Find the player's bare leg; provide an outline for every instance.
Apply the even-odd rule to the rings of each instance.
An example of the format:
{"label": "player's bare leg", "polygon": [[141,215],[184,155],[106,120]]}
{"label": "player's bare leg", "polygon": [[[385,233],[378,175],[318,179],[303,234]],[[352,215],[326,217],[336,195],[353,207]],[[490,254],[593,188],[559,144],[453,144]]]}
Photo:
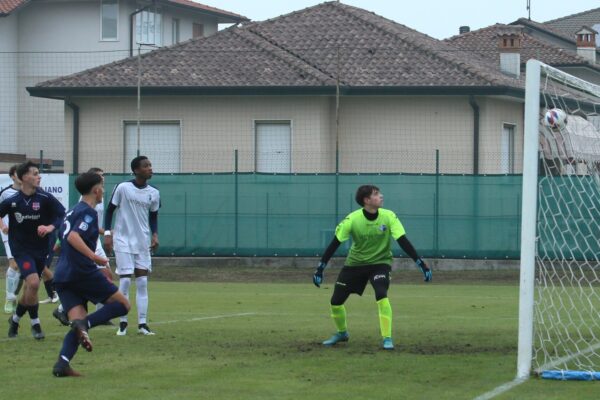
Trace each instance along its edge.
{"label": "player's bare leg", "polygon": [[37,340],[44,339],[45,335],[41,329],[40,321],[38,315],[38,310],[39,306],[37,293],[39,288],[40,280],[37,274],[28,274],[25,280],[22,294],[14,314],[9,319],[9,337],[16,337],[18,334],[19,323],[21,318],[28,312],[31,320],[32,332],[33,337]]}

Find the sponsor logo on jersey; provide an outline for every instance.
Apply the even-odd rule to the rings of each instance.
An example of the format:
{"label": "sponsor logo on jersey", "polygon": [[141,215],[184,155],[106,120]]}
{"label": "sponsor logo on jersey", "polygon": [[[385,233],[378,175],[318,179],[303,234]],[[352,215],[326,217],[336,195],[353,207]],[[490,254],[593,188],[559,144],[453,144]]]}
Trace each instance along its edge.
{"label": "sponsor logo on jersey", "polygon": [[38,202],[33,202],[32,205],[32,209],[36,211],[38,211],[40,208],[40,203]]}
{"label": "sponsor logo on jersey", "polygon": [[12,202],[11,204],[11,208],[16,208],[16,202]]}
{"label": "sponsor logo on jersey", "polygon": [[26,270],[29,270],[31,267],[31,263],[27,261],[26,260],[23,264],[23,268]]}
{"label": "sponsor logo on jersey", "polygon": [[90,215],[85,215],[84,217],[84,221],[89,224],[90,223],[93,221],[93,217]]}
{"label": "sponsor logo on jersey", "polygon": [[83,231],[87,231],[87,230],[89,226],[86,222],[81,222],[79,226],[79,229]]}
{"label": "sponsor logo on jersey", "polygon": [[385,232],[387,229],[386,225],[382,225],[378,228],[383,232]]}
{"label": "sponsor logo on jersey", "polygon": [[26,220],[36,220],[40,219],[40,215],[22,215],[21,213],[17,212],[13,214],[15,218],[18,223],[21,223]]}

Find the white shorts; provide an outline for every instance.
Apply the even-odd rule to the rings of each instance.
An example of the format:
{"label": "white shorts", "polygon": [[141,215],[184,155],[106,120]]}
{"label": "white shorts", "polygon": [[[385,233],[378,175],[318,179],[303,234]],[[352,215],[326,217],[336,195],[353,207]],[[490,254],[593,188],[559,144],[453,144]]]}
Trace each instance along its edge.
{"label": "white shorts", "polygon": [[7,259],[9,259],[9,260],[14,258],[12,255],[12,253],[9,245],[8,240],[4,241],[3,241],[6,254]]}
{"label": "white shorts", "polygon": [[130,275],[134,273],[134,269],[139,269],[146,270],[150,273],[152,271],[151,260],[150,252],[137,254],[122,252],[115,251],[116,266],[116,273],[119,275]]}
{"label": "white shorts", "polygon": [[[95,254],[102,257],[106,258],[106,254],[104,250],[103,249],[100,239],[98,239],[97,244],[95,251]],[[107,266],[102,265],[98,265],[96,266],[100,269],[103,269],[107,267]],[[108,265],[109,270],[110,269],[110,265]]]}

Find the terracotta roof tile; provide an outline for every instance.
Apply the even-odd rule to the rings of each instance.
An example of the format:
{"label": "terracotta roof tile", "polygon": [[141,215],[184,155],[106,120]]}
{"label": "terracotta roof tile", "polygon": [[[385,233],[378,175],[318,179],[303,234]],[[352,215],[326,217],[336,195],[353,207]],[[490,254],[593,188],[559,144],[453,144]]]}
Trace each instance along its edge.
{"label": "terracotta roof tile", "polygon": [[574,41],[575,39],[575,33],[583,26],[593,27],[595,25],[600,24],[600,7],[575,14],[544,22],[543,25],[560,32]]}
{"label": "terracotta roof tile", "polygon": [[28,0],[0,0],[0,16],[3,16],[8,15],[15,10],[30,1]]}
{"label": "terracotta roof tile", "polygon": [[[522,81],[503,75],[489,58],[468,54],[450,44],[435,39],[395,22],[361,9],[334,2],[328,2],[262,22],[253,22],[221,31],[207,38],[195,39],[143,55],[143,87],[304,87],[335,86],[339,70],[342,85],[354,87],[522,87]],[[41,83],[37,87],[54,88],[66,88],[135,87],[137,83],[137,59],[129,58],[124,60],[65,77]]]}
{"label": "terracotta roof tile", "polygon": [[521,63],[525,64],[529,59],[534,58],[539,60],[549,65],[577,65],[588,66],[600,71],[600,64],[591,64],[586,60],[570,51],[564,49],[526,33],[522,26],[514,25],[495,24],[491,26],[478,30],[451,37],[445,41],[453,45],[466,51],[472,52],[490,60],[499,66],[500,53],[498,49],[498,35],[505,32],[507,28],[512,30],[516,29],[521,30],[522,34],[521,51]]}

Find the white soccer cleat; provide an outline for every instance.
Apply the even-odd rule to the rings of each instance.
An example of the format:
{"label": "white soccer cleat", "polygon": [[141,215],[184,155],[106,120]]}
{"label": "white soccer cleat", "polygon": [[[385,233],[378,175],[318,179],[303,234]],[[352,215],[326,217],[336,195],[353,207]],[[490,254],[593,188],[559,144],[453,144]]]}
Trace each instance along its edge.
{"label": "white soccer cleat", "polygon": [[155,332],[151,331],[147,324],[139,324],[138,327],[138,333],[145,335],[155,335]]}
{"label": "white soccer cleat", "polygon": [[54,291],[53,296],[51,300],[51,303],[57,303],[59,301],[59,297],[56,291],[55,293]]}
{"label": "white soccer cleat", "polygon": [[4,312],[7,314],[13,314],[16,309],[16,298],[15,300],[7,299],[4,306]]}

